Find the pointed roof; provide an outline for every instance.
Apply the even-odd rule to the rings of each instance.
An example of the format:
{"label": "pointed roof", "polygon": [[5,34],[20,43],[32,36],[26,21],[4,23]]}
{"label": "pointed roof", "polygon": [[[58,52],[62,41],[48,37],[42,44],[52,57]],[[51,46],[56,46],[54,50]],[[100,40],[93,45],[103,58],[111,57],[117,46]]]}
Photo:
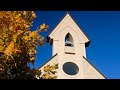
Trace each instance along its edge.
{"label": "pointed roof", "polygon": [[[50,36],[61,22],[62,22],[64,18],[68,16],[74,21],[77,26],[81,29],[80,27],[71,16],[69,12],[67,11],[65,15],[63,17],[54,28],[55,29],[51,30],[52,31],[48,34],[47,39],[46,41],[50,43],[52,45],[53,40],[54,39],[50,38]],[[90,40],[87,36],[83,31],[84,30],[81,30],[82,32],[88,40],[89,41],[85,43],[85,47],[88,47],[91,41]]]}
{"label": "pointed roof", "polygon": [[108,78],[102,74],[95,66],[91,63],[83,56],[84,59],[94,68],[106,79]]}

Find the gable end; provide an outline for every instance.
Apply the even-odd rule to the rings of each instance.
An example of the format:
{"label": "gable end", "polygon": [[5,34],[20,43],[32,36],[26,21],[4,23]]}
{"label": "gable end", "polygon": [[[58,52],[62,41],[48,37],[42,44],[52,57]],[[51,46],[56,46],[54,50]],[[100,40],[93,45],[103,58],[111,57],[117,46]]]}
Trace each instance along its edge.
{"label": "gable end", "polygon": [[92,64],[83,56],[84,59],[94,68],[106,79],[108,78],[102,74],[96,67]]}
{"label": "gable end", "polygon": [[[48,35],[46,41],[46,42],[50,43],[51,46],[53,43],[53,39],[48,36],[53,32],[53,31],[60,23],[68,13],[69,15],[78,27],[81,29],[80,27],[76,22],[71,16],[69,12],[67,12],[61,19],[58,23],[54,28],[52,31],[51,29],[51,31]],[[85,36],[86,36],[89,41],[85,43],[85,47],[88,47],[91,41],[90,40],[87,36],[83,31],[84,30],[81,30]]]}

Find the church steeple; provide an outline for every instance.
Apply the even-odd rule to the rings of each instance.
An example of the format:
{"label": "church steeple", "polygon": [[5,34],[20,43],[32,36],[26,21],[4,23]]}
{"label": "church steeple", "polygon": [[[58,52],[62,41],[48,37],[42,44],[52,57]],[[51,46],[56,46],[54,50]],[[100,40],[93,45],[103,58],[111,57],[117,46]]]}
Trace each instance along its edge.
{"label": "church steeple", "polygon": [[[73,34],[73,37],[75,33],[76,36],[75,37],[77,36],[77,37],[79,44],[82,43],[86,46],[84,47],[88,47],[90,43],[90,41],[83,31],[82,31],[73,19],[70,15],[70,14],[67,10],[66,14],[59,24],[54,28],[48,36],[47,39],[48,43],[49,41],[52,46],[53,44],[53,56],[54,55],[57,53],[58,48],[55,46],[57,45],[55,44],[59,42],[59,38],[61,37],[60,34],[63,30],[64,32],[69,33],[69,35]],[[69,28],[69,30],[65,30],[68,29]],[[87,56],[85,55],[84,55],[85,57]],[[54,48],[56,48],[57,48],[57,49],[55,49]]]}
{"label": "church steeple", "polygon": [[59,22],[59,23],[51,32],[48,36],[47,38],[47,42],[49,42],[52,46],[52,59],[46,64],[54,63],[58,63],[59,70],[58,68],[57,73],[57,78],[60,79],[86,79],[93,78],[93,79],[100,78],[104,79],[103,78],[105,77],[96,70],[90,63],[86,61],[86,47],[88,47],[90,43],[90,41],[83,31],[80,28],[73,19],[70,15],[69,12],[67,12],[63,19]]}

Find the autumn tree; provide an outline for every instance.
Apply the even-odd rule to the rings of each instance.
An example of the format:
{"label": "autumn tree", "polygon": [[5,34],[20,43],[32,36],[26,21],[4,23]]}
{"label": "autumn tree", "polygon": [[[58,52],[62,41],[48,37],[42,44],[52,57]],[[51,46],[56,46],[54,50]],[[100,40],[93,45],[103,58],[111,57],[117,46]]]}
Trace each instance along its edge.
{"label": "autumn tree", "polygon": [[[43,75],[41,71],[34,68],[30,68],[28,64],[31,63],[34,65],[36,53],[37,53],[36,48],[37,48],[37,44],[41,46],[45,43],[44,36],[43,38],[40,34],[40,32],[45,31],[48,29],[48,25],[44,24],[40,25],[35,31],[31,31],[30,28],[32,25],[33,21],[36,17],[36,14],[32,11],[0,11],[0,79],[36,79],[35,75],[39,76],[39,78],[49,79],[56,78],[54,70],[58,68],[58,66],[56,65],[52,65],[50,68],[50,65],[45,67],[49,68],[47,70],[47,72],[45,68],[45,72]],[[53,73],[50,73],[51,72]]]}

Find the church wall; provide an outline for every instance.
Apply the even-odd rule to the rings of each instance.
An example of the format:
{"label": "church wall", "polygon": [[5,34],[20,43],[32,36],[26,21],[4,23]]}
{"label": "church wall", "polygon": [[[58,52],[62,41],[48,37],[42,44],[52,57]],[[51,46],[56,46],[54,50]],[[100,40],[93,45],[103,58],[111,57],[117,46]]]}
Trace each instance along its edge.
{"label": "church wall", "polygon": [[53,40],[52,52],[52,56],[53,56],[58,52],[59,46],[58,45],[59,41],[57,40]]}
{"label": "church wall", "polygon": [[[84,43],[80,44],[79,39],[79,38],[76,34],[70,27],[66,27],[59,35],[60,36],[58,46],[59,50],[58,48],[58,59],[59,65],[58,76],[59,80],[60,78],[63,79],[61,78],[68,79],[72,79],[70,78],[77,79],[82,79],[84,78],[84,74],[83,63],[82,57],[85,56],[85,47]],[[79,70],[78,74],[74,75],[70,75],[66,74],[63,70],[63,64],[66,62],[72,62],[76,64],[79,68]],[[72,35],[73,39],[74,45],[73,47],[67,47],[67,49],[68,53],[66,54],[65,50],[66,52],[65,40],[64,40],[66,35],[68,32]],[[58,37],[57,35],[56,37]],[[74,54],[73,52],[74,50]]]}

